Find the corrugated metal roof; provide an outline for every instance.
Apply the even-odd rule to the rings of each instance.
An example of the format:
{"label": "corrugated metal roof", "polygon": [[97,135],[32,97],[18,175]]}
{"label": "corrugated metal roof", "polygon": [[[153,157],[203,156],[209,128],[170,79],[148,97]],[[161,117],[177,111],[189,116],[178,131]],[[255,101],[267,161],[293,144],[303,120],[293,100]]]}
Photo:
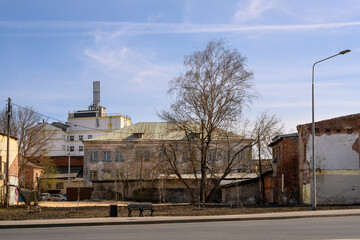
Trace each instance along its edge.
{"label": "corrugated metal roof", "polygon": [[142,133],[142,140],[150,139],[153,140],[181,140],[186,136],[183,132],[172,129],[171,124],[166,122],[141,122],[117,130],[94,138],[86,141],[100,141],[104,140],[108,141],[115,140],[126,140],[130,141],[135,140],[139,140],[134,135],[134,133]]}
{"label": "corrugated metal roof", "polygon": [[[144,140],[144,141],[149,140],[184,140],[186,136],[185,132],[174,128],[174,124],[166,122],[140,122],[129,126],[125,127],[85,141],[83,142],[104,141],[117,141],[121,140],[125,141]],[[227,132],[229,137],[232,139],[242,139],[242,137],[233,133]],[[136,135],[141,135],[141,138],[137,138]],[[218,130],[218,132],[226,132],[222,130]],[[194,129],[197,127],[194,125]]]}

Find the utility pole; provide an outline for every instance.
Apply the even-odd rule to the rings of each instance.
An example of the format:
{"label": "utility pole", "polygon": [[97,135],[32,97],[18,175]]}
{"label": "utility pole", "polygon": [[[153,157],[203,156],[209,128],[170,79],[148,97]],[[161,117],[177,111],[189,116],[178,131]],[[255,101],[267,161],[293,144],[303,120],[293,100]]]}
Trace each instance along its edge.
{"label": "utility pole", "polygon": [[6,176],[6,182],[5,180],[6,188],[6,208],[9,208],[9,163],[10,139],[10,130],[11,112],[11,99],[9,96],[8,100],[7,115],[7,143],[6,162],[5,170]]}
{"label": "utility pole", "polygon": [[68,189],[70,186],[70,158],[71,160],[70,155],[70,150],[69,148],[68,159]]}

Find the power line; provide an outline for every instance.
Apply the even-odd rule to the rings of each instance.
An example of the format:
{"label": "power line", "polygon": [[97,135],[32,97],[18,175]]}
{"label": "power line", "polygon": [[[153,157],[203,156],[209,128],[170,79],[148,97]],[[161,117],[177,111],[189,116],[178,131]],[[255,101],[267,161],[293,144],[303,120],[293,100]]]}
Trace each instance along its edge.
{"label": "power line", "polygon": [[37,114],[49,119],[55,120],[55,121],[63,123],[66,125],[72,125],[76,127],[79,127],[92,130],[97,131],[108,131],[104,129],[99,129],[88,127],[87,127],[80,125],[71,123],[54,118],[38,112],[33,110],[19,105],[15,103],[11,103],[14,105],[25,110],[30,111]]}

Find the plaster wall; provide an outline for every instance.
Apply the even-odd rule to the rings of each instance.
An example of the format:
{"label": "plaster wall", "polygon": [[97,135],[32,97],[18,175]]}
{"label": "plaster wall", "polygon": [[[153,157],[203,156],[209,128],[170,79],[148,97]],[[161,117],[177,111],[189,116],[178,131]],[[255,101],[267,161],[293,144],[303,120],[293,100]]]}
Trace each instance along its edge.
{"label": "plaster wall", "polygon": [[335,171],[331,173],[319,174],[317,176],[317,202],[324,204],[352,204],[360,202],[360,171]]}
{"label": "plaster wall", "polygon": [[[324,134],[320,136],[315,136],[315,158],[316,168],[323,169],[359,169],[359,154],[351,148],[358,137],[358,134],[340,134],[326,135]],[[307,142],[306,147],[306,159],[310,162],[312,151],[311,144],[312,137],[310,136]]]}
{"label": "plaster wall", "polygon": [[[315,154],[317,193],[317,204],[356,204],[360,203],[360,179],[359,154],[356,150],[359,136],[357,133],[347,134],[337,134],[335,133],[331,134],[315,135]],[[309,167],[311,177],[312,173],[310,161],[311,161],[311,135],[309,134],[307,139],[305,149],[306,153],[305,165]],[[303,182],[303,203],[310,203],[311,195],[311,185],[307,182]]]}

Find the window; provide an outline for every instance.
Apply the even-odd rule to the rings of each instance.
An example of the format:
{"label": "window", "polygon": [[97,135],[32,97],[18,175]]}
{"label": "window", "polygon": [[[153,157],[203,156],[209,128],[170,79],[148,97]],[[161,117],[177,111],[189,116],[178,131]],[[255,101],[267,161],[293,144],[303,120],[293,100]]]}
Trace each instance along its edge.
{"label": "window", "polygon": [[65,145],[62,145],[62,151],[65,151]]}
{"label": "window", "polygon": [[142,152],[140,151],[136,151],[136,159],[139,159],[137,160],[142,159]]}
{"label": "window", "polygon": [[89,171],[90,176],[90,180],[98,180],[98,178],[97,171]]}
{"label": "window", "polygon": [[183,162],[187,162],[189,159],[189,153],[186,151],[185,150],[182,154],[182,160]]}
{"label": "window", "polygon": [[2,156],[0,156],[0,172],[2,172]]}
{"label": "window", "polygon": [[67,147],[67,152],[71,151],[70,150],[70,147],[68,145]]}
{"label": "window", "polygon": [[70,136],[70,141],[74,141],[74,136]]}
{"label": "window", "polygon": [[82,141],[83,139],[83,135],[79,135],[79,141]]}
{"label": "window", "polygon": [[245,157],[246,153],[244,148],[243,150],[242,150],[238,153],[238,157],[237,155],[239,161],[241,161],[245,160]]}
{"label": "window", "polygon": [[56,183],[56,189],[63,189],[64,187],[64,183]]}
{"label": "window", "polygon": [[149,151],[145,151],[144,154],[144,159],[145,161],[149,161],[150,159],[150,155]]}
{"label": "window", "polygon": [[277,157],[276,151],[276,147],[277,146],[273,147],[272,151],[273,149],[273,162],[276,163]]}
{"label": "window", "polygon": [[103,152],[103,161],[106,162],[110,162],[111,160],[111,152],[110,151],[107,151]]}
{"label": "window", "polygon": [[211,162],[215,162],[216,160],[216,150],[215,149],[211,149],[209,152],[208,157],[208,161]]}
{"label": "window", "polygon": [[115,152],[115,161],[118,162],[124,162],[124,158],[123,154],[125,153],[121,152]]}
{"label": "window", "polygon": [[117,170],[116,173],[116,179],[120,179],[124,178],[124,172],[121,168],[120,170]]}
{"label": "window", "polygon": [[279,146],[278,149],[278,161],[281,161],[281,146]]}
{"label": "window", "polygon": [[68,134],[67,136],[67,141],[71,140],[70,139],[70,136]]}
{"label": "window", "polygon": [[90,152],[90,154],[89,158],[90,162],[97,162],[98,160],[98,152]]}
{"label": "window", "polygon": [[82,152],[83,150],[83,146],[79,146],[79,151]]}
{"label": "window", "polygon": [[62,140],[64,140],[64,142],[66,138],[64,134],[62,136]]}
{"label": "window", "polygon": [[109,170],[103,170],[103,180],[110,180],[111,178],[111,171]]}
{"label": "window", "polygon": [[88,135],[88,139],[92,139],[92,135]]}
{"label": "window", "polygon": [[70,152],[74,152],[74,146],[70,146]]}

